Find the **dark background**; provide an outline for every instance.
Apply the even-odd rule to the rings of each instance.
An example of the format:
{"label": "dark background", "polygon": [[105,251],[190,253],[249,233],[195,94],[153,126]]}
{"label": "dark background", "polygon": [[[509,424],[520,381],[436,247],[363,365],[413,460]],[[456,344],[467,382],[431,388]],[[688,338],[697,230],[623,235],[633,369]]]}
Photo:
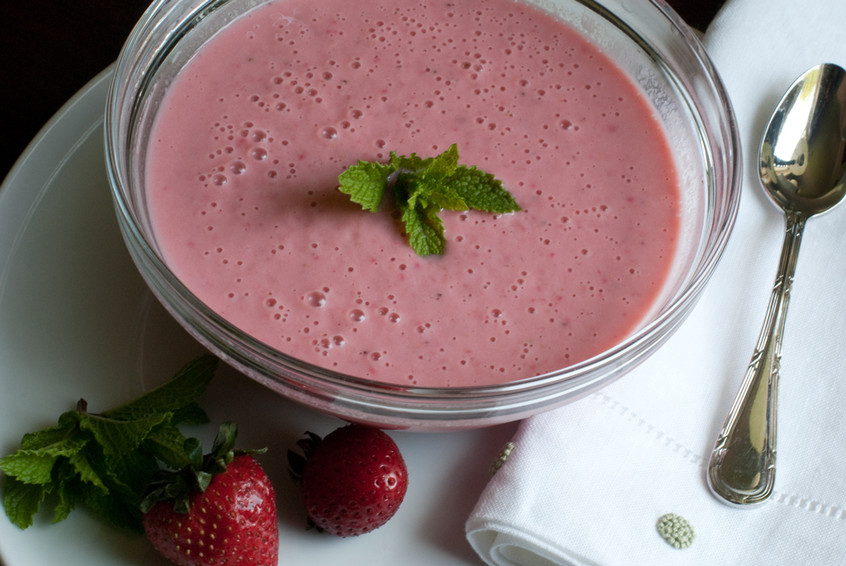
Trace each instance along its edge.
{"label": "dark background", "polygon": [[[72,95],[117,58],[118,52],[134,24],[149,4],[151,0],[0,0],[0,57],[2,61],[0,76],[0,179],[4,178],[19,156],[39,130]],[[703,31],[724,0],[667,0],[693,28]]]}

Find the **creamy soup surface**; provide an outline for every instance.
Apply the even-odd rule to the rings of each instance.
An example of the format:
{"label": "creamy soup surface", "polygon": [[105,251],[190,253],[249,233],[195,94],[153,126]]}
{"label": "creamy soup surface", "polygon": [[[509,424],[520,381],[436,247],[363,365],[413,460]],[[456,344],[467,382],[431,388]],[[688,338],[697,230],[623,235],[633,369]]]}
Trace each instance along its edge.
{"label": "creamy soup surface", "polygon": [[[169,87],[155,121],[148,151],[146,185],[155,235],[170,268],[208,306],[254,337],[297,358],[347,374],[396,384],[444,387],[506,382],[556,370],[597,355],[629,334],[652,304],[666,276],[678,239],[680,206],[677,174],[667,139],[647,101],[623,71],[567,25],[541,10],[508,0],[392,0],[385,2],[351,2],[347,0],[272,0],[235,20],[205,44]],[[499,177],[523,209],[513,214],[442,211],[447,240],[445,255],[418,257],[409,246],[388,198],[377,213],[365,212],[337,190],[339,173],[359,160],[386,161],[390,152],[435,156],[457,143],[462,164],[477,166]]]}

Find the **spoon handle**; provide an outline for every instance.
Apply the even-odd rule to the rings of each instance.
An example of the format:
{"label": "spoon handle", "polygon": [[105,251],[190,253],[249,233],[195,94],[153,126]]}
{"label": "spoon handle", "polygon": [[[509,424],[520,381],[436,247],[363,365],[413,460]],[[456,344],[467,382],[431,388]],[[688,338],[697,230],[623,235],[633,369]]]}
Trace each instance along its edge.
{"label": "spoon handle", "polygon": [[716,442],[708,464],[707,478],[710,489],[729,504],[749,505],[764,502],[771,494],[775,477],[777,390],[783,333],[796,264],[806,217],[795,213],[788,213],[784,240],[777,277],[772,292],[763,328],[740,389]]}

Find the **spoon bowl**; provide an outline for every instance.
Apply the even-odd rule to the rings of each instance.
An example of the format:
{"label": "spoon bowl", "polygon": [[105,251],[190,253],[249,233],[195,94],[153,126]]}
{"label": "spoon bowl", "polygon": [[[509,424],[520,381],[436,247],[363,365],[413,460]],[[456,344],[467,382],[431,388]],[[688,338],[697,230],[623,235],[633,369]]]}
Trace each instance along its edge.
{"label": "spoon bowl", "polygon": [[786,93],[770,121],[762,142],[760,154],[760,176],[766,192],[784,211],[801,213],[809,216],[828,210],[842,199],[846,182],[846,168],[844,164],[844,132],[846,128],[846,84],[843,80],[843,70],[837,65],[825,64],[811,69],[801,76]]}
{"label": "spoon bowl", "polygon": [[822,64],[809,69],[793,83],[776,108],[763,137],[759,155],[759,173],[764,188],[769,196],[785,213],[785,233],[777,277],[771,295],[763,328],[737,397],[719,434],[710,458],[707,475],[708,485],[714,493],[727,503],[744,506],[763,502],[771,495],[775,476],[777,391],[782,338],[800,244],[806,220],[835,206],[846,196],[846,71],[834,64]]}

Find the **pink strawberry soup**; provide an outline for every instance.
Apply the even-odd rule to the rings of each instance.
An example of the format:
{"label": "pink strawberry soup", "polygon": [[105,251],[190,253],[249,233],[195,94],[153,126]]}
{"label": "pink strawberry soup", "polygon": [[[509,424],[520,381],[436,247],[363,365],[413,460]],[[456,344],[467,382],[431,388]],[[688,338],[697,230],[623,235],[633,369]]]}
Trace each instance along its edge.
{"label": "pink strawberry soup", "polygon": [[[649,310],[666,277],[678,238],[680,212],[678,180],[670,148],[653,110],[630,78],[568,25],[541,10],[510,0],[392,0],[385,2],[351,2],[347,0],[272,0],[241,16],[208,41],[173,81],[156,116],[147,156],[146,187],[155,235],[170,268],[198,298],[239,328],[271,346],[313,364],[360,377],[397,384],[442,387],[500,383],[546,373],[588,359],[624,339]],[[499,216],[476,211],[442,212],[447,240],[445,255],[421,257],[412,252],[388,198],[378,213],[365,212],[337,190],[337,175],[359,160],[387,160],[389,152],[434,156],[457,143],[462,164],[478,166],[500,178],[523,210]]]}

